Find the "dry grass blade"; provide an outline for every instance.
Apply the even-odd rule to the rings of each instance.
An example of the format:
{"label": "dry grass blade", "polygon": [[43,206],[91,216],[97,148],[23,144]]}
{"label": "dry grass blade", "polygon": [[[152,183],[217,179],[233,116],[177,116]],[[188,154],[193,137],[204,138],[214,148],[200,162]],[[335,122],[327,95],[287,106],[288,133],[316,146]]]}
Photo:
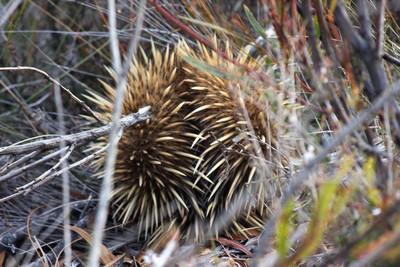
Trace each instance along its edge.
{"label": "dry grass blade", "polygon": [[[113,254],[107,247],[102,244],[101,247],[100,260],[102,264],[111,266],[111,264],[115,263],[115,262],[118,258],[115,256]],[[74,226],[70,226],[71,230],[75,232],[88,243],[88,244],[93,245],[93,241],[91,235],[85,230],[79,227]]]}

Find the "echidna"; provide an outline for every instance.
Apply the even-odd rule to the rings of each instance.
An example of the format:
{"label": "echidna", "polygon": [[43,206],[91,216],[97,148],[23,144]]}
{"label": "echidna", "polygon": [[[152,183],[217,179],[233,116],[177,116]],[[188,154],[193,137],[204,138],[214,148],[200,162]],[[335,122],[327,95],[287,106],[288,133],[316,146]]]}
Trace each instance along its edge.
{"label": "echidna", "polygon": [[[277,134],[265,111],[265,106],[260,106],[265,92],[258,88],[256,81],[246,81],[245,77],[249,77],[242,68],[245,64],[249,70],[261,71],[263,61],[254,59],[242,51],[236,57],[230,45],[226,43],[224,51],[226,58],[200,44],[198,50],[193,50],[183,41],[179,47],[179,54],[200,61],[213,68],[235,78],[231,79],[222,76],[218,77],[213,71],[204,71],[190,64],[184,65],[185,81],[190,87],[190,95],[192,99],[193,110],[186,116],[186,120],[198,125],[201,131],[194,143],[200,143],[204,148],[196,165],[195,169],[204,192],[203,199],[206,203],[205,212],[207,222],[213,231],[219,231],[220,225],[216,225],[216,220],[225,213],[235,201],[244,201],[242,208],[229,228],[223,227],[222,234],[241,234],[246,236],[255,230],[260,230],[263,220],[267,214],[266,201],[267,197],[273,197],[274,192],[269,192],[271,185],[266,181],[275,168],[270,163],[278,160],[274,158],[277,141]],[[217,42],[214,38],[214,46],[217,47]],[[268,171],[264,172],[266,166]],[[210,179],[213,183],[206,181]]]}
{"label": "echidna", "polygon": [[[199,51],[191,48],[182,41],[172,53],[168,48],[163,54],[152,46],[152,55],[149,59],[142,51],[142,60],[135,60],[128,76],[128,85],[123,106],[123,113],[128,114],[137,111],[141,106],[152,105],[152,118],[125,130],[119,144],[114,181],[114,189],[112,203],[116,208],[113,213],[116,218],[123,223],[132,222],[139,224],[139,230],[154,237],[176,226],[180,230],[182,238],[202,240],[210,227],[214,233],[231,234],[238,233],[247,235],[262,227],[262,222],[267,213],[265,203],[269,188],[259,166],[267,164],[259,159],[272,160],[276,141],[276,134],[263,108],[257,104],[262,97],[262,91],[251,85],[251,92],[245,92],[241,81],[219,77],[212,73],[205,72],[186,63],[182,57],[188,56],[199,60],[226,73],[240,75],[244,73],[239,64],[257,70],[261,68],[261,62],[241,53],[236,58],[228,43],[224,52],[231,61],[225,59],[199,44]],[[91,98],[99,108],[99,117],[106,121],[110,120],[115,91],[113,87],[104,83],[107,96],[103,97],[93,93]],[[217,221],[237,199],[245,200],[239,213],[233,220],[227,220],[231,227],[221,227]],[[99,139],[95,146],[105,146],[107,139]],[[101,156],[95,164],[102,166],[104,160]]]}
{"label": "echidna", "polygon": [[[123,114],[137,112],[139,108],[150,105],[152,109],[152,118],[146,121],[125,129],[118,146],[118,151],[114,177],[114,190],[111,202],[114,207],[113,214],[121,223],[133,222],[138,224],[140,233],[151,234],[158,228],[187,221],[189,214],[195,213],[197,217],[201,218],[203,213],[199,206],[197,197],[200,191],[194,184],[193,163],[197,158],[191,148],[193,137],[197,135],[198,131],[194,124],[185,119],[188,104],[186,94],[190,93],[187,86],[183,82],[182,72],[174,50],[166,49],[163,54],[152,45],[151,56],[147,57],[143,51],[141,59],[135,59],[128,75],[127,88],[123,104]],[[115,92],[115,88],[103,82],[106,93],[106,98],[93,93],[89,98],[98,106],[98,116],[105,121],[110,121]],[[108,140],[102,138],[94,146],[104,146]],[[96,162],[97,166],[102,166],[104,161],[103,155]]]}

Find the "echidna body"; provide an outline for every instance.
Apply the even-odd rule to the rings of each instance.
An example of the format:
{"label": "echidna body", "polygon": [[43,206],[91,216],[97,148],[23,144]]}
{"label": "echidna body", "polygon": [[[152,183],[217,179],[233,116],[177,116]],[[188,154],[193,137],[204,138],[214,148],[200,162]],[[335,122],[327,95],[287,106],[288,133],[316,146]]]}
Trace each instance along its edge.
{"label": "echidna body", "polygon": [[[227,43],[224,50],[227,60],[215,52],[201,45],[197,51],[192,49],[185,43],[180,44],[180,55],[196,59],[217,70],[226,76],[233,76],[232,80],[222,76],[218,77],[213,72],[203,71],[189,64],[184,66],[186,81],[191,89],[190,95],[193,99],[193,111],[186,116],[187,120],[197,124],[202,131],[193,143],[201,143],[204,148],[197,163],[195,170],[205,192],[203,196],[206,203],[205,213],[207,222],[213,230],[221,232],[220,226],[217,222],[220,216],[229,215],[229,211],[234,202],[242,204],[229,229],[225,227],[222,232],[229,235],[235,233],[247,235],[262,227],[263,220],[267,214],[266,203],[268,196],[272,197],[269,191],[271,185],[267,183],[268,173],[262,172],[273,158],[273,150],[276,145],[276,134],[274,128],[269,122],[265,108],[259,104],[263,96],[263,92],[250,82],[246,83],[242,77],[248,77],[241,66],[246,65],[250,69],[260,72],[262,64],[260,60],[253,59],[241,51],[236,58]],[[218,41],[214,41],[216,48]],[[268,170],[274,169],[269,166]],[[206,182],[211,179],[212,183]]]}
{"label": "echidna body", "polygon": [[[248,236],[261,229],[263,221],[267,215],[266,198],[273,197],[270,191],[270,184],[266,182],[269,173],[263,171],[270,161],[274,161],[273,156],[276,145],[276,134],[264,109],[260,104],[264,92],[252,83],[243,82],[237,77],[246,76],[241,66],[246,65],[248,69],[261,70],[262,63],[244,53],[233,54],[228,43],[223,51],[229,60],[225,59],[201,45],[195,50],[182,41],[172,53],[167,49],[163,55],[153,47],[150,59],[143,55],[142,61],[136,60],[130,70],[123,106],[123,114],[135,113],[140,107],[151,105],[153,118],[124,130],[119,144],[114,179],[114,189],[112,203],[116,208],[113,212],[114,216],[123,223],[130,222],[138,223],[145,234],[152,234],[151,239],[155,239],[171,229],[178,229],[183,239],[194,239],[200,241],[215,234]],[[99,108],[99,117],[106,121],[110,121],[115,91],[110,85],[104,84],[108,97],[102,97],[94,93],[91,98]],[[191,57],[236,78],[231,79],[201,70],[185,62],[183,57]],[[232,219],[230,209],[239,202],[240,207]],[[108,140],[102,138],[96,145],[104,146]],[[97,166],[102,166],[105,157],[100,157],[97,162]]]}
{"label": "echidna body", "polygon": [[[191,147],[193,136],[197,135],[198,130],[192,123],[185,119],[187,106],[186,96],[188,89],[182,82],[181,72],[175,51],[166,50],[163,54],[152,46],[152,55],[148,58],[143,52],[142,61],[135,60],[129,71],[126,91],[123,104],[123,115],[137,112],[141,107],[150,105],[152,109],[152,118],[125,129],[119,143],[114,178],[114,189],[111,202],[116,209],[112,212],[116,218],[123,223],[132,222],[138,224],[141,232],[147,234],[153,233],[157,228],[187,220],[188,214],[195,212],[197,217],[202,217],[203,212],[198,205],[199,201],[197,197],[200,191],[194,184],[193,163],[197,158],[193,153]],[[93,93],[90,99],[96,103],[99,110],[98,116],[105,121],[110,121],[116,89],[104,83],[107,96],[103,97]],[[96,146],[104,146],[107,141],[105,138],[98,141]],[[102,166],[104,161],[104,155],[97,160],[97,166]]]}

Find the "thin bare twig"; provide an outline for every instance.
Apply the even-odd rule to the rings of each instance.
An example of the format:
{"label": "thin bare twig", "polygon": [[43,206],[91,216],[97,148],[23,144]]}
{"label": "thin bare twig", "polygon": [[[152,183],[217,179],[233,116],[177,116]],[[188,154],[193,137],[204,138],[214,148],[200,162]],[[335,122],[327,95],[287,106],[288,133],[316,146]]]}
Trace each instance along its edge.
{"label": "thin bare twig", "polygon": [[[0,249],[2,250],[7,249],[14,253],[16,248],[17,243],[25,237],[27,233],[27,226],[25,222],[23,224],[8,231],[4,233],[0,234]],[[58,216],[53,214],[65,205],[61,205],[50,209],[48,209],[35,217],[37,218],[33,220],[31,224],[34,225],[40,225],[40,227],[43,225],[42,220],[46,220],[46,218],[53,218]],[[98,200],[87,199],[85,200],[80,200],[70,203],[71,208],[77,210],[84,208],[89,205],[89,206],[93,206]]]}
{"label": "thin bare twig", "polygon": [[[69,166],[64,167],[60,170],[51,174],[50,174],[46,177],[46,181],[47,181],[62,174],[63,173],[68,171],[76,167],[81,166],[92,160],[100,154],[104,152],[108,147],[108,145],[104,147],[84,158],[73,163],[68,165]],[[1,203],[1,199],[0,201]]]}
{"label": "thin bare twig", "polygon": [[[0,182],[4,182],[12,178],[17,176],[26,171],[33,168],[38,165],[51,159],[57,156],[63,152],[65,152],[66,148],[65,148],[61,150],[58,150],[47,155],[36,161],[22,167],[14,170],[2,176],[0,176]],[[36,150],[20,159],[24,159],[23,162],[29,160],[39,153],[40,153],[40,150]],[[18,161],[14,162],[17,163]]]}
{"label": "thin bare twig", "polygon": [[44,71],[34,67],[26,66],[18,66],[16,67],[0,67],[0,71],[33,71],[38,73],[42,75],[49,81],[56,85],[57,85],[61,88],[75,101],[94,118],[98,121],[98,122],[103,123],[96,115],[92,109],[88,106],[87,107],[86,103],[73,94],[70,89],[66,88],[55,79],[50,76],[49,74]]}
{"label": "thin bare twig", "polygon": [[7,22],[14,12],[22,2],[22,0],[12,0],[14,1],[9,1],[6,7],[5,6],[5,11],[0,14],[0,28],[2,28]]}
{"label": "thin bare twig", "polygon": [[112,115],[112,119],[109,136],[109,146],[107,150],[107,156],[105,162],[104,176],[99,199],[98,211],[97,211],[93,234],[93,243],[90,251],[88,263],[88,267],[97,267],[100,254],[102,239],[108,213],[108,205],[110,196],[112,192],[112,179],[114,172],[117,150],[117,146],[119,139],[118,134],[120,127],[120,118],[122,111],[122,107],[124,95],[126,89],[127,75],[131,60],[136,53],[137,47],[139,42],[144,19],[146,4],[146,0],[141,0],[138,12],[137,21],[134,35],[129,44],[129,53],[126,58],[126,62],[124,65],[124,69],[121,70],[118,41],[116,31],[116,19],[115,0],[108,0],[109,24],[111,50],[113,54],[113,63],[117,75],[116,82],[116,93]]}
{"label": "thin bare twig", "polygon": [[400,66],[400,59],[397,58],[387,53],[384,53],[382,57],[382,58],[388,62],[397,66]]}
{"label": "thin bare twig", "polygon": [[[62,182],[63,200],[64,206],[63,210],[64,234],[64,242],[66,246],[64,250],[64,262],[65,266],[70,266],[72,258],[71,240],[70,223],[70,189],[69,180],[70,182],[68,171],[61,172],[62,178]],[[60,88],[56,83],[54,86],[54,93],[55,101],[57,112],[57,117],[59,126],[59,130],[58,132],[60,136],[65,135],[65,130],[64,113],[62,100]],[[68,160],[61,161],[61,169],[68,169]],[[60,150],[66,147],[65,142],[61,140],[60,145]],[[60,155],[62,159],[65,155],[63,151]]]}
{"label": "thin bare twig", "polygon": [[371,34],[372,28],[369,19],[369,13],[367,5],[367,1],[357,1],[358,11],[360,18],[361,28],[364,38],[356,31],[344,7],[343,1],[338,0],[334,13],[335,16],[335,20],[344,36],[350,42],[354,49],[356,51],[361,55],[360,57],[368,71],[370,80],[372,87],[368,97],[372,100],[387,88],[387,79],[381,58],[376,56],[376,48]]}
{"label": "thin bare twig", "polygon": [[29,193],[30,191],[38,187],[49,180],[47,177],[50,173],[57,169],[61,164],[64,161],[68,159],[74,148],[74,145],[71,145],[68,149],[65,154],[56,164],[36,178],[34,179],[30,182],[22,186],[18,187],[14,190],[17,192],[6,197],[0,199],[0,203],[7,201],[20,195]]}
{"label": "thin bare twig", "polygon": [[[0,169],[0,175],[8,172],[18,166],[28,161],[33,158],[41,152],[42,151],[34,151],[24,156],[17,160],[10,163],[8,163]],[[0,182],[2,182],[4,178],[0,176]],[[21,167],[19,170],[22,169]]]}
{"label": "thin bare twig", "polygon": [[[60,142],[64,141],[66,145],[75,144],[79,144],[93,140],[101,136],[103,136],[109,133],[111,128],[111,123],[107,124],[107,125],[73,134],[42,140],[32,142],[27,144],[17,145],[12,145],[5,147],[0,147],[0,155],[11,154],[18,154],[25,153],[42,149],[48,149],[55,148],[59,146]],[[147,106],[142,108],[136,113],[131,114],[121,119],[119,125],[121,129],[131,126],[139,122],[150,118],[150,108],[151,107]]]}
{"label": "thin bare twig", "polygon": [[376,53],[378,57],[381,57],[383,53],[384,39],[385,33],[384,28],[385,16],[385,12],[386,0],[379,0],[377,4],[378,16],[376,29],[377,33],[376,44]]}
{"label": "thin bare twig", "polygon": [[[361,35],[359,35],[349,18],[346,11],[342,0],[338,0],[334,13],[336,22],[337,22],[346,39],[348,39],[357,53],[369,75],[365,79],[366,94],[370,101],[373,101],[388,88],[388,81],[383,62],[378,50],[380,50],[381,43],[376,44],[372,35],[372,27],[370,19],[369,2],[360,0],[357,1],[357,8],[361,29],[360,28]],[[378,172],[377,180],[377,184],[384,194],[388,193],[387,188],[390,178],[382,172]],[[390,109],[395,110],[397,118],[400,114],[398,104],[394,99],[388,102]],[[390,128],[395,129],[399,128],[397,120],[391,120]],[[399,140],[400,133],[396,131],[391,132],[394,136],[393,140]],[[360,42],[356,42],[352,41],[358,36],[361,40]],[[376,40],[381,42],[383,41],[383,36],[376,38],[381,38],[382,40]],[[383,25],[376,25],[379,27],[383,28]],[[382,4],[381,8],[384,8],[384,2]],[[377,31],[382,31],[384,30],[379,28]]]}
{"label": "thin bare twig", "polygon": [[30,108],[24,100],[20,96],[13,92],[13,90],[7,86],[4,82],[0,80],[0,83],[6,90],[14,99],[20,107],[27,121],[30,125],[33,130],[34,130],[35,134],[39,135],[40,134],[38,130],[34,124],[35,119],[34,119],[32,110]]}
{"label": "thin bare twig", "polygon": [[[362,36],[364,40],[363,42],[367,41],[366,45],[369,46],[373,45],[372,27],[369,15],[370,14],[368,5],[369,5],[368,1],[362,0],[357,0],[356,3],[356,8],[358,15],[358,16],[360,23],[360,31]],[[353,27],[348,30],[354,30],[354,28]],[[339,3],[340,6],[343,3]]]}
{"label": "thin bare twig", "polygon": [[311,54],[314,65],[314,67],[315,71],[319,72],[319,68],[321,67],[321,58],[317,45],[316,32],[314,26],[313,18],[311,8],[311,0],[305,0],[303,3],[303,8],[306,25],[308,36],[307,40],[311,48]]}

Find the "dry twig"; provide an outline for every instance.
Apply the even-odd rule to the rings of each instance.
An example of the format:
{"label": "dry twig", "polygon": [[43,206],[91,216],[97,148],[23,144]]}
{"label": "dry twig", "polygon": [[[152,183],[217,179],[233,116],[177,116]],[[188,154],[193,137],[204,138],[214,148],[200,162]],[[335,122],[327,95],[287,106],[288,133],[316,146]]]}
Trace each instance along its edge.
{"label": "dry twig", "polygon": [[70,97],[80,105],[81,105],[83,109],[87,111],[90,115],[98,121],[98,122],[103,123],[96,115],[94,111],[88,106],[87,106],[85,102],[80,99],[71,92],[71,90],[65,87],[47,73],[44,71],[34,67],[24,66],[19,66],[15,67],[0,67],[0,71],[33,71],[38,73],[44,76],[47,80],[63,89]]}
{"label": "dry twig", "polygon": [[[31,142],[27,144],[17,145],[12,145],[5,147],[0,147],[0,155],[11,154],[21,154],[43,149],[50,149],[58,147],[62,140],[67,145],[76,144],[78,145],[95,139],[101,136],[103,136],[109,133],[111,128],[111,123],[107,124],[107,125],[73,134],[42,140]],[[137,113],[131,114],[121,119],[119,125],[121,129],[131,126],[139,122],[150,118],[150,107],[149,106],[141,108]]]}
{"label": "dry twig", "polygon": [[96,216],[96,220],[93,233],[93,244],[89,255],[88,264],[89,267],[97,267],[100,254],[104,228],[105,226],[108,213],[108,205],[112,189],[112,180],[117,152],[117,145],[119,140],[118,136],[118,132],[120,128],[120,118],[122,111],[122,105],[126,88],[127,76],[131,61],[136,52],[142,30],[145,12],[146,0],[141,0],[140,4],[136,26],[135,33],[129,44],[128,54],[122,68],[119,50],[119,44],[116,32],[116,17],[115,0],[108,0],[110,41],[113,60],[114,69],[117,75],[116,80],[116,92],[114,106],[112,114],[112,118],[109,135],[109,146],[107,150],[107,156],[105,162],[104,176],[99,199],[99,206]]}

